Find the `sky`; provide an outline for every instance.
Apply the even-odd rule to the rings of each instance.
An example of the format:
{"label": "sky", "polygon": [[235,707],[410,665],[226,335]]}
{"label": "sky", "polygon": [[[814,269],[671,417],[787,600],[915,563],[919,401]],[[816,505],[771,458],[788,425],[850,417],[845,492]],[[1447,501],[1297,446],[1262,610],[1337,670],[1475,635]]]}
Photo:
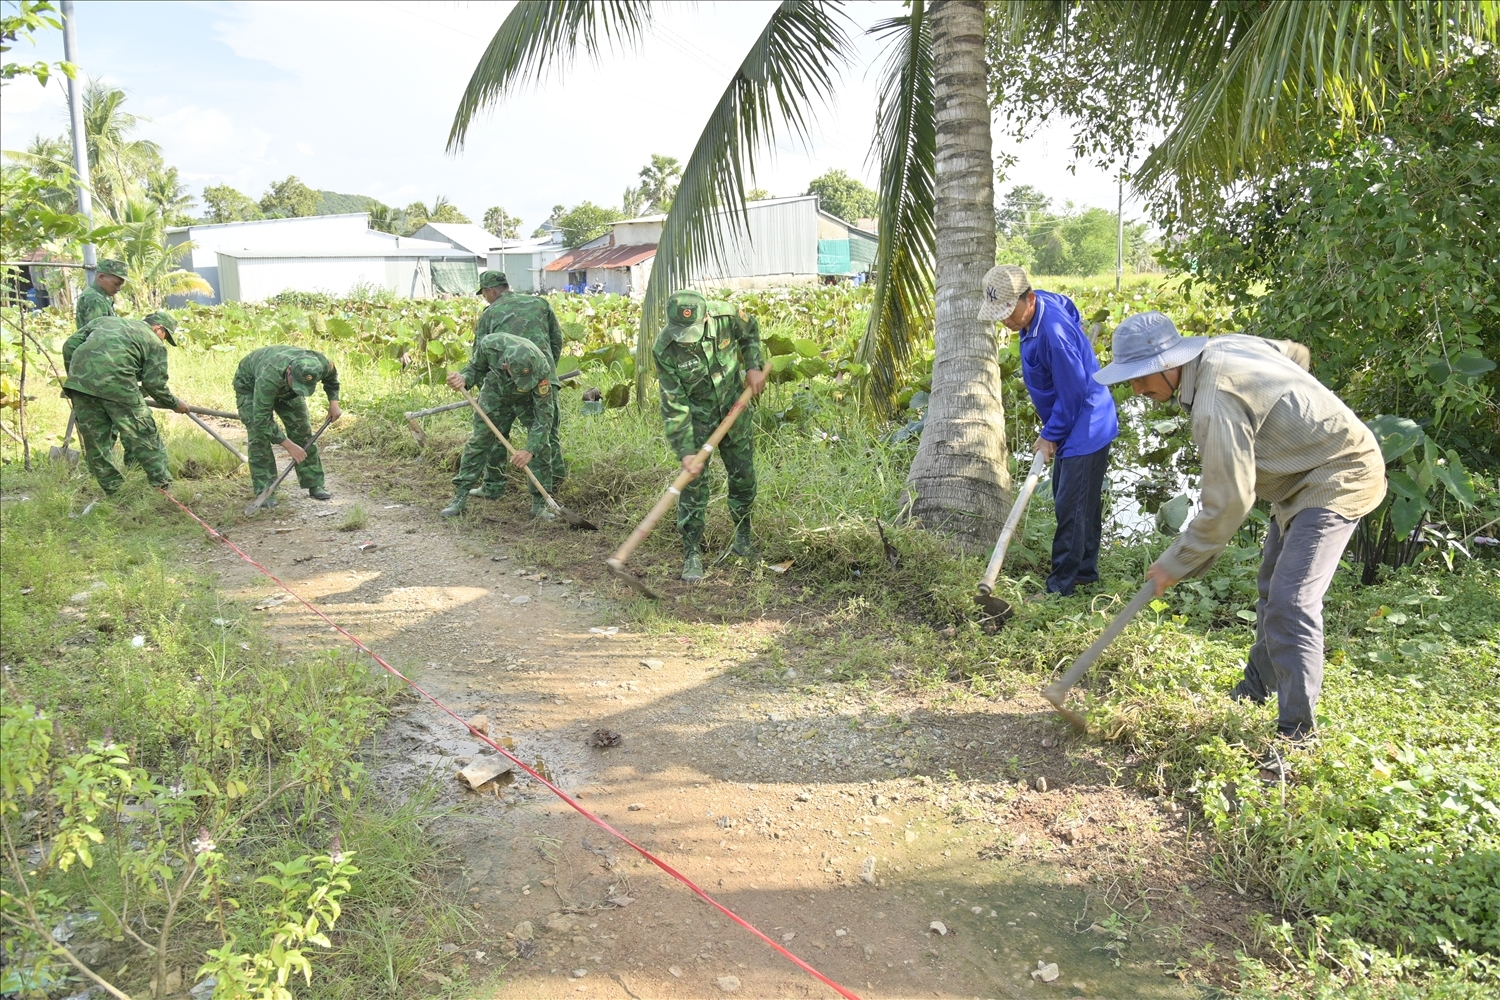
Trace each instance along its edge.
{"label": "sky", "polygon": [[[126,109],[144,118],[139,135],[156,141],[195,195],[208,185],[229,184],[258,200],[272,181],[294,174],[312,188],[367,195],[398,207],[444,195],[476,223],[493,204],[521,217],[527,233],[549,215],[553,205],[586,201],[615,206],[653,152],[686,160],[708,114],[775,5],[767,0],[671,5],[640,48],[604,53],[596,65],[585,58],[476,118],[465,147],[453,156],[444,151],[454,110],[483,49],[513,4],[453,2],[147,3],[79,1],[76,10],[80,69],[128,93]],[[899,2],[850,3],[857,40],[854,59],[817,113],[808,143],[787,139],[759,159],[756,183],[776,195],[802,194],[810,180],[831,168],[842,168],[874,188],[878,172],[868,158],[883,47],[862,30],[903,10]],[[1020,156],[1000,191],[1016,183],[1034,184],[1055,200],[1114,209],[1115,180],[1088,164],[1072,164],[1066,126],[1059,123],[1009,150]],[[44,89],[25,79],[6,86],[0,106],[0,147],[23,149],[35,134],[60,135],[67,127],[66,92],[57,79]],[[47,31],[30,52],[23,44],[7,55],[22,61],[62,59],[62,32]]]}

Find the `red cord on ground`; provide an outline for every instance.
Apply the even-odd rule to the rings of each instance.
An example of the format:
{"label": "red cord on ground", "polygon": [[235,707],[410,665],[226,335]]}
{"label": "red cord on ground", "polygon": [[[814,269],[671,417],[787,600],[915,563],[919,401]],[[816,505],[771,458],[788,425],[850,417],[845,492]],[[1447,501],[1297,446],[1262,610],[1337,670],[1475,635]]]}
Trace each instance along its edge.
{"label": "red cord on ground", "polygon": [[750,932],[797,966],[848,1000],[859,1000],[858,996],[817,970],[710,896],[690,879],[642,847],[582,806],[558,787],[491,738],[471,726],[451,709],[388,663],[360,640],[337,624],[317,607],[291,590],[281,580],[206,522],[163,488],[162,493],[202,527],[211,537],[224,543],[242,559],[270,579],[380,665],[496,751],[519,767],[585,818],[630,847],[743,928]]}

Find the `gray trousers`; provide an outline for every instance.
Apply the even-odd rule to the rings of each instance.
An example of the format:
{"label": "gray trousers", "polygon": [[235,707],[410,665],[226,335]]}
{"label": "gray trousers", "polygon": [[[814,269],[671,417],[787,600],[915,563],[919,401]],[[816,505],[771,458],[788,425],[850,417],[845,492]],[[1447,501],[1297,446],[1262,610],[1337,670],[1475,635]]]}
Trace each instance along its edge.
{"label": "gray trousers", "polygon": [[1307,508],[1298,513],[1284,531],[1273,517],[1269,523],[1258,580],[1256,639],[1242,677],[1231,696],[1263,702],[1274,692],[1278,701],[1278,733],[1296,740],[1310,735],[1315,728],[1314,711],[1323,683],[1323,599],[1357,523],[1325,508]]}

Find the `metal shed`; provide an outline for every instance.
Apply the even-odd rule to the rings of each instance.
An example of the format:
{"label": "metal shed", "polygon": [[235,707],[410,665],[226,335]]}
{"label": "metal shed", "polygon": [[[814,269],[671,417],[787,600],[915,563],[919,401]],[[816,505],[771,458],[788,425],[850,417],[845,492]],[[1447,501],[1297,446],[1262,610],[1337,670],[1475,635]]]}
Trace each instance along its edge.
{"label": "metal shed", "polygon": [[232,252],[310,246],[353,246],[366,239],[370,233],[367,213],[346,214],[169,227],[166,231],[166,243],[169,250],[190,242],[195,245],[184,254],[178,265],[203,277],[214,289],[213,297],[194,295],[175,298],[170,304],[178,307],[188,301],[212,304],[224,301],[220,278],[218,253],[225,250]]}
{"label": "metal shed", "polygon": [[473,254],[448,245],[402,238],[399,243],[373,240],[345,247],[222,251],[217,254],[222,301],[257,302],[285,291],[302,291],[344,296],[362,287],[387,290],[400,297],[427,298],[439,294],[472,294],[477,285],[478,267]]}

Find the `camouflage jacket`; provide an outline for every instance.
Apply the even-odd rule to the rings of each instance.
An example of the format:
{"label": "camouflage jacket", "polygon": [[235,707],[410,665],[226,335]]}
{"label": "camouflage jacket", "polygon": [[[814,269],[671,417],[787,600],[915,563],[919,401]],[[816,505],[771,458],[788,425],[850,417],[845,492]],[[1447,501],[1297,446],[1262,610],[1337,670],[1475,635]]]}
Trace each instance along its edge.
{"label": "camouflage jacket", "polygon": [[80,340],[70,351],[65,343],[65,365],[68,371],[63,389],[122,403],[140,403],[144,391],[165,407],[174,408],[179,402],[168,387],[168,361],[166,347],[149,325],[140,320],[109,316],[95,319],[69,341]]}
{"label": "camouflage jacket", "polygon": [[252,351],[240,361],[232,383],[237,395],[247,393],[253,396],[247,433],[252,442],[267,440],[276,445],[282,441],[274,416],[275,407],[279,404],[299,397],[288,384],[286,374],[288,368],[296,359],[313,358],[322,364],[324,373],[320,380],[328,399],[332,401],[339,399],[340,385],[336,368],[324,355],[308,349],[286,345],[271,345]]}
{"label": "camouflage jacket", "polygon": [[697,450],[693,429],[693,422],[715,424],[725,415],[743,389],[743,370],[763,368],[758,321],[724,302],[709,301],[701,337],[685,341],[678,339],[685,327],[664,327],[653,345],[653,354],[660,390],[660,404],[667,439],[680,458]]}
{"label": "camouflage jacket", "polygon": [[503,402],[530,404],[534,415],[528,424],[528,434],[550,434],[554,417],[552,380],[555,376],[554,366],[542,349],[525,339],[505,333],[493,333],[481,340],[462,373],[467,387],[481,386],[479,401],[483,408],[491,410]]}
{"label": "camouflage jacket", "polygon": [[116,316],[113,298],[99,290],[96,285],[90,284],[80,295],[76,305],[76,329],[80,331],[91,321],[102,316]]}
{"label": "camouflage jacket", "polygon": [[521,337],[533,343],[551,358],[555,365],[560,356],[563,344],[562,331],[549,302],[541,296],[509,292],[502,294],[486,308],[477,321],[474,348],[488,335],[499,332]]}

